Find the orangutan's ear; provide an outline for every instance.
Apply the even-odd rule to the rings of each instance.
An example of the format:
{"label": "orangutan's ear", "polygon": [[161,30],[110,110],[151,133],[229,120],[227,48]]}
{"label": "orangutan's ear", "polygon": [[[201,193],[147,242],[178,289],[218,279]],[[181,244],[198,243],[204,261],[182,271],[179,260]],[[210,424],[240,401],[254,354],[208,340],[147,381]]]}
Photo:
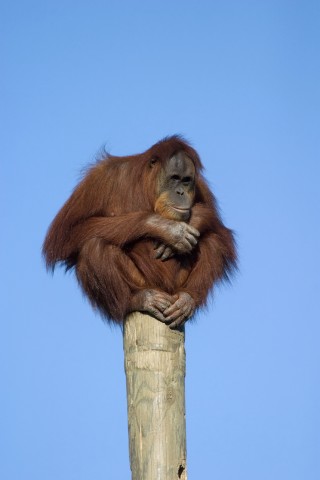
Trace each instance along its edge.
{"label": "orangutan's ear", "polygon": [[149,161],[149,167],[152,168],[155,166],[158,161],[158,158],[156,157],[152,157]]}

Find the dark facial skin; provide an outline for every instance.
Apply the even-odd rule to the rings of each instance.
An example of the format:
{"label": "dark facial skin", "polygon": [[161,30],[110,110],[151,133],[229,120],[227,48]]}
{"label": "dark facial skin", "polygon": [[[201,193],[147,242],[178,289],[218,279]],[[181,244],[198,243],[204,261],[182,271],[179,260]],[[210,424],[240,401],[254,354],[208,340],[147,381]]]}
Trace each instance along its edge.
{"label": "dark facial skin", "polygon": [[195,168],[191,159],[186,156],[183,152],[179,152],[172,157],[167,162],[160,178],[159,195],[160,198],[165,197],[166,209],[166,217],[170,217],[174,220],[186,221],[189,219],[192,205],[193,205],[195,185]]}

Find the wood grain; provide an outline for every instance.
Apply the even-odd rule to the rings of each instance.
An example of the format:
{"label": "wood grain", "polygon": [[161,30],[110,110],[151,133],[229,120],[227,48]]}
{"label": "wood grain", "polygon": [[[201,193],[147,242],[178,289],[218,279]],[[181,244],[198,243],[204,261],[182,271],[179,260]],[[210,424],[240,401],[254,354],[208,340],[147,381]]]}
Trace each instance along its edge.
{"label": "wood grain", "polygon": [[186,480],[186,438],[185,415],[185,365],[184,330],[172,330],[164,324],[150,316],[135,311],[127,317],[124,324],[124,347],[127,390],[130,459],[132,480]]}

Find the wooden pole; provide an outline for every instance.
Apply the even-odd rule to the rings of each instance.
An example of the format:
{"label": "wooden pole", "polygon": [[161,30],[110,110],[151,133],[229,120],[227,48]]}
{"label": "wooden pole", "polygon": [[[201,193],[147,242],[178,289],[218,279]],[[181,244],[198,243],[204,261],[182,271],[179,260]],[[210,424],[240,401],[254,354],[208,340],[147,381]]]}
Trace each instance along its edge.
{"label": "wooden pole", "polygon": [[130,461],[132,476],[132,480],[187,480],[186,463],[185,393],[185,351],[184,344],[185,336],[183,330],[172,330],[164,324],[150,316],[139,312],[134,312],[127,317],[124,324],[124,346],[128,409]]}

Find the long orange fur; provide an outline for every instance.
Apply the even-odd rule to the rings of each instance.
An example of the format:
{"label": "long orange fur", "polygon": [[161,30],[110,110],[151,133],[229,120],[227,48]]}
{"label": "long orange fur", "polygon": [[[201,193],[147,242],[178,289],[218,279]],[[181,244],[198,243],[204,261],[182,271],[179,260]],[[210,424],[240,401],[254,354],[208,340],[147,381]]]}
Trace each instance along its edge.
{"label": "long orange fur", "polygon": [[[107,320],[121,323],[128,311],[132,294],[143,288],[159,289],[173,294],[183,291],[188,292],[194,299],[197,307],[203,307],[215,282],[228,277],[236,265],[236,251],[232,232],[224,226],[218,213],[215,200],[202,175],[202,164],[195,150],[178,135],[160,141],[142,154],[125,157],[106,156],[90,169],[52,222],[44,242],[43,251],[47,267],[53,270],[57,263],[64,264],[67,269],[75,268],[78,281],[94,307],[98,309]],[[165,242],[163,232],[155,225],[147,221],[153,213],[157,199],[158,178],[165,162],[179,151],[183,151],[194,162],[196,173],[196,194],[189,223],[201,232],[197,247],[190,254],[177,255],[164,262],[154,258],[154,241]],[[154,167],[150,168],[150,160],[155,160]]]}

